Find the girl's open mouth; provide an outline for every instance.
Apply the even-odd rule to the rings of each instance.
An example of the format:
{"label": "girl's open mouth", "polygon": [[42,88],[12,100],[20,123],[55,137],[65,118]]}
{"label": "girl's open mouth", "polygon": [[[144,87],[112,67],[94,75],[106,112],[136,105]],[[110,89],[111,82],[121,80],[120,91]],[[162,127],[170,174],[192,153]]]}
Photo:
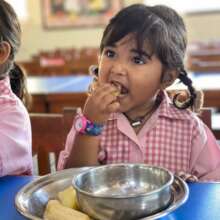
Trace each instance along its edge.
{"label": "girl's open mouth", "polygon": [[127,87],[126,87],[122,84],[120,82],[112,81],[111,83],[115,88],[116,86],[117,91],[118,91],[117,95],[120,99],[121,98],[125,96],[128,95],[129,91]]}

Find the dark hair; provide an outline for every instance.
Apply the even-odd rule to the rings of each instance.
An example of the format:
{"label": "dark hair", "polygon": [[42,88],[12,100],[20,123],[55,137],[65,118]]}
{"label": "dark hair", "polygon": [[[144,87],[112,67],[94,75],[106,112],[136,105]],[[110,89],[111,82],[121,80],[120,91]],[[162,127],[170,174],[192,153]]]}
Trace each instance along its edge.
{"label": "dark hair", "polygon": [[1,76],[9,72],[10,69],[12,68],[15,57],[15,55],[17,52],[20,46],[21,40],[21,30],[19,22],[16,14],[14,10],[5,0],[1,0],[0,3],[0,42],[5,41],[9,43],[11,47],[11,50],[8,61],[3,64],[1,68],[0,76]]}
{"label": "dark hair", "polygon": [[163,65],[163,70],[174,70],[178,73],[178,77],[188,88],[190,93],[189,98],[181,105],[177,104],[178,98],[178,94],[174,96],[173,101],[176,108],[183,109],[193,107],[196,96],[196,92],[192,85],[192,81],[188,77],[183,64],[187,44],[186,29],[182,18],[171,8],[161,5],[154,6],[150,7],[143,4],[134,4],[123,9],[114,17],[112,18],[104,31],[100,46],[100,52],[102,52],[105,46],[111,46],[118,41],[130,33],[134,34],[137,44],[138,51],[141,51],[145,43],[147,42],[151,48],[151,55],[155,54],[159,59]]}
{"label": "dark hair", "polygon": [[27,108],[28,110],[31,106],[32,100],[31,101],[31,96],[28,92],[27,88],[26,75],[24,71],[18,64],[14,63],[14,65],[12,69],[10,71],[9,75],[10,79],[10,83],[12,90],[18,98],[22,99],[21,100]]}

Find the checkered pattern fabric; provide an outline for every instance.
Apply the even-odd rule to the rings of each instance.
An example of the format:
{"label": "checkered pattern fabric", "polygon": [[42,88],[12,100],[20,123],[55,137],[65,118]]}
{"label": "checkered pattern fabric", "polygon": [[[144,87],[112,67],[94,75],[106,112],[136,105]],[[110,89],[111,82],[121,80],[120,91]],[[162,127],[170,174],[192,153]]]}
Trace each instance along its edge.
{"label": "checkered pattern fabric", "polygon": [[[178,110],[170,103],[170,99],[165,92],[162,97],[162,101],[160,105],[157,109],[144,125],[137,135],[134,130],[130,125],[128,120],[123,114],[119,113],[112,114],[105,126],[100,138],[100,150],[98,156],[98,160],[100,164],[121,163],[144,163],[152,165],[159,166],[166,168],[187,180],[193,181],[197,178],[201,181],[220,181],[220,148],[215,138],[209,129],[193,112],[186,110]],[[60,154],[58,165],[59,170],[63,169],[67,160],[71,156],[71,150],[74,145],[76,132],[73,126],[67,137],[65,148]],[[88,156],[89,154],[89,149],[93,146],[88,146]]]}
{"label": "checkered pattern fabric", "polygon": [[143,157],[136,161],[158,166],[164,167],[174,172],[182,171],[186,172],[189,171],[189,163],[192,143],[195,137],[200,134],[197,124],[197,117],[191,112],[186,110],[180,111],[167,102],[164,98],[158,110],[158,118],[154,124],[140,139],[140,144],[135,143],[128,135],[118,129],[116,117],[111,120],[109,120],[101,137],[101,150],[99,154],[99,161],[103,164],[127,162],[131,162],[132,154],[138,150],[135,149],[139,148],[143,156]]}

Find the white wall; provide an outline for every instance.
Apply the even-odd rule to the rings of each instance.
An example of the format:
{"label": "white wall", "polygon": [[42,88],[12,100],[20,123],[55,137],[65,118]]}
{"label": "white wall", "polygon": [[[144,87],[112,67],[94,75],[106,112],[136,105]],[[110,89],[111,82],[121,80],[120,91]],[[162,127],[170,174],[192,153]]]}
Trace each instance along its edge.
{"label": "white wall", "polygon": [[[30,59],[32,55],[39,53],[40,50],[48,50],[56,48],[80,47],[87,46],[99,46],[100,39],[102,34],[103,28],[82,28],[74,29],[46,30],[43,27],[42,23],[41,4],[41,0],[27,0],[28,4],[28,9],[29,15],[28,20],[24,23],[22,23],[22,28],[23,32],[22,39],[22,45],[19,53],[16,60],[26,60]],[[188,36],[189,42],[194,41],[201,40],[205,41],[215,39],[220,39],[220,12],[219,14],[215,14],[192,16],[185,16],[184,18],[188,31]],[[129,0],[125,0],[125,5],[135,3],[140,1]]]}

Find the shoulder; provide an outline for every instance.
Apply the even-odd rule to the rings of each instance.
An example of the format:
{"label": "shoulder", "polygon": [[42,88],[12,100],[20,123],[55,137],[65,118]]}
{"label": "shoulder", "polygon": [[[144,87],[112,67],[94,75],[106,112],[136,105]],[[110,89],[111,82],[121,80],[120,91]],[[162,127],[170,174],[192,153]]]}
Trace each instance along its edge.
{"label": "shoulder", "polygon": [[11,95],[7,97],[4,97],[0,96],[0,114],[5,114],[9,113],[9,114],[13,113],[17,114],[16,113],[23,115],[28,115],[27,110],[26,108],[20,99],[14,94]]}
{"label": "shoulder", "polygon": [[5,98],[4,101],[0,100],[0,120],[1,124],[0,126],[5,125],[15,127],[20,127],[24,126],[28,128],[30,127],[30,120],[29,115],[25,107],[21,101],[18,97],[14,95],[7,99],[7,102]]}
{"label": "shoulder", "polygon": [[17,148],[27,149],[31,149],[31,126],[30,119],[28,113],[23,105],[19,102],[20,100],[19,99],[17,104],[13,106],[3,106],[3,108],[0,107],[0,137],[2,145],[6,146],[15,145],[13,146]]}
{"label": "shoulder", "polygon": [[193,134],[194,137],[194,135],[203,134],[204,136],[205,130],[205,126],[203,122],[198,116],[196,113],[188,109],[180,110],[182,109],[177,109],[172,103],[168,102],[162,102],[160,106],[159,105],[158,113],[159,117],[158,118],[166,121],[169,120],[171,125],[178,124],[183,127],[187,127],[190,128],[190,129]]}
{"label": "shoulder", "polygon": [[174,120],[182,120],[186,121],[197,120],[198,118],[198,116],[193,112],[187,109],[182,109],[184,110],[178,109],[172,104],[168,104],[170,105],[166,106],[166,109],[161,109],[160,113],[158,114],[162,117],[165,117],[170,118]]}
{"label": "shoulder", "polygon": [[196,124],[201,122],[196,113],[188,109],[179,109],[174,106],[173,103],[170,102],[169,98],[165,96],[160,105],[158,108],[158,114],[160,118],[166,118],[173,121],[180,121],[187,122],[192,124]]}

